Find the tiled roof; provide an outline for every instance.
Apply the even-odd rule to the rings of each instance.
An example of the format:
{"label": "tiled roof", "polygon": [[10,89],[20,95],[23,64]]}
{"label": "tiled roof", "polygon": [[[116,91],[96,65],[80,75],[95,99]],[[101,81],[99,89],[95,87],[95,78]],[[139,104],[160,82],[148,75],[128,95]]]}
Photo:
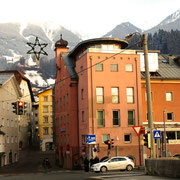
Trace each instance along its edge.
{"label": "tiled roof", "polygon": [[2,85],[13,76],[13,73],[9,74],[3,73],[5,74],[0,74],[0,85]]}
{"label": "tiled roof", "polygon": [[[158,60],[159,64],[159,68],[157,72],[155,73],[149,73],[151,74],[151,78],[154,79],[180,79],[180,64],[179,64],[175,61],[174,60],[175,56],[161,55],[159,55]],[[145,79],[145,73],[141,73],[143,79],[144,77]]]}

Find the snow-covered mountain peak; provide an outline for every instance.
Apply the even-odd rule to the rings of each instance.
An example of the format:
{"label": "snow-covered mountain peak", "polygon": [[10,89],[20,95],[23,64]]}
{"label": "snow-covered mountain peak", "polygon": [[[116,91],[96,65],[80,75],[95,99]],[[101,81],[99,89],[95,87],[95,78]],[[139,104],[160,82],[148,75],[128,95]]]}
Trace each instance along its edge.
{"label": "snow-covered mountain peak", "polygon": [[180,19],[180,9],[178,10],[174,13],[170,15],[164,20],[160,23],[160,25],[164,25],[174,22],[179,19]]}
{"label": "snow-covered mountain peak", "polygon": [[62,26],[53,22],[43,22],[45,23],[41,23],[40,25],[43,30],[48,38],[52,41],[58,31],[60,31],[62,27],[60,27]]}

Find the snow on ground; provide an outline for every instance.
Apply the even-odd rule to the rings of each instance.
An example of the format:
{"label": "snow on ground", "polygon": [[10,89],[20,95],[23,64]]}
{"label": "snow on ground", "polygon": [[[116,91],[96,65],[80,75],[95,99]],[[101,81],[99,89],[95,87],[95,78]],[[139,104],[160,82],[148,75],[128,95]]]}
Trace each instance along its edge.
{"label": "snow on ground", "polygon": [[14,56],[2,56],[7,59],[6,60],[10,63],[11,61],[11,63],[15,63],[15,62],[19,61],[22,56],[18,54],[16,54],[14,50],[10,49],[9,49],[13,55]]}
{"label": "snow on ground", "polygon": [[31,54],[28,60],[27,59],[27,63],[29,66],[33,66],[37,65],[36,61],[33,60],[31,56]]}
{"label": "snow on ground", "polygon": [[27,72],[26,70],[25,76],[29,79],[32,84],[37,84],[38,86],[45,87],[48,85],[47,83],[36,70],[31,70],[33,71],[28,70]]}
{"label": "snow on ground", "polygon": [[47,83],[50,85],[53,85],[55,83],[55,79],[49,78],[51,79],[47,79]]}

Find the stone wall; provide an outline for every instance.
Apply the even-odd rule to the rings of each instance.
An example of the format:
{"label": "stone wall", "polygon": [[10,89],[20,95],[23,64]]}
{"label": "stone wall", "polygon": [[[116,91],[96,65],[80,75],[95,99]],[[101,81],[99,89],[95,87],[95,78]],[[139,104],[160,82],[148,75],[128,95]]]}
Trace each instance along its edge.
{"label": "stone wall", "polygon": [[163,176],[176,178],[180,178],[180,168],[179,170],[180,164],[180,159],[170,158],[163,158],[159,159],[146,159],[145,162],[145,168],[146,174],[159,176]]}

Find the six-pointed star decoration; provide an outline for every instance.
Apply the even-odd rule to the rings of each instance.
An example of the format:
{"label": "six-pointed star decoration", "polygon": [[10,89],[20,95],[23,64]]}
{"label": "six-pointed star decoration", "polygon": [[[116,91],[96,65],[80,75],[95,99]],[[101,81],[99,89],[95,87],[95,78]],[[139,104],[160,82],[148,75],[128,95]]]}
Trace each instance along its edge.
{"label": "six-pointed star decoration", "polygon": [[36,43],[27,42],[27,46],[28,45],[32,48],[26,53],[29,54],[35,54],[35,55],[38,61],[39,59],[40,61],[40,54],[48,56],[46,55],[48,55],[44,50],[44,48],[49,44],[45,43],[40,43],[38,37],[36,37],[35,42]]}

